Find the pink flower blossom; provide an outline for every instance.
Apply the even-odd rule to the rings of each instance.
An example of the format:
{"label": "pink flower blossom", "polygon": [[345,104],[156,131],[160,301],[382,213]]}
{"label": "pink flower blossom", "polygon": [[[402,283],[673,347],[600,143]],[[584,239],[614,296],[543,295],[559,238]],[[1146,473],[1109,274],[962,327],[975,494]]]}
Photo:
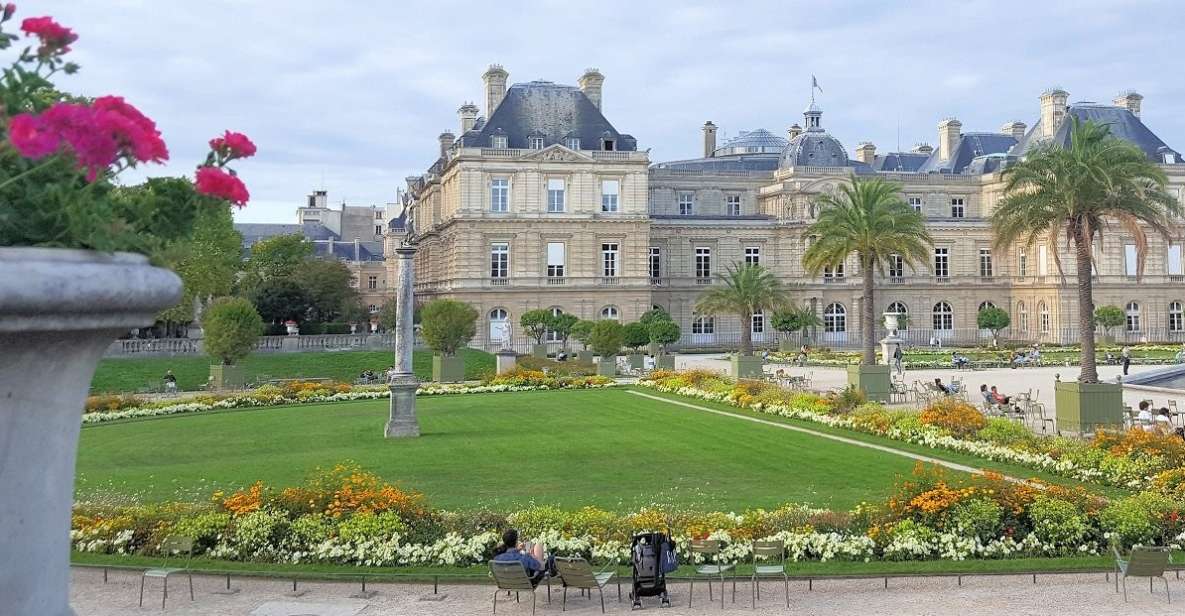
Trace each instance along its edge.
{"label": "pink flower blossom", "polygon": [[237,177],[217,167],[205,166],[198,168],[195,178],[196,189],[199,193],[226,200],[237,206],[243,207],[249,199],[249,193],[243,182]]}
{"label": "pink flower blossom", "polygon": [[0,14],[0,19],[5,21],[11,18],[14,13],[16,9],[16,5],[12,3],[8,3],[3,6],[2,16]]}
{"label": "pink flower blossom", "polygon": [[38,159],[47,156],[57,150],[60,138],[46,130],[45,124],[39,117],[28,114],[20,114],[12,117],[8,128],[10,141],[18,153],[27,158]]}
{"label": "pink flower blossom", "polygon": [[[78,35],[70,29],[60,25],[49,16],[28,18],[22,21],[21,30],[28,35],[37,37],[41,42],[37,53],[41,56],[63,54],[70,50],[69,45],[78,39]],[[4,9],[7,13],[8,7]]]}
{"label": "pink flower blossom", "polygon": [[247,158],[253,156],[256,152],[256,146],[245,134],[227,130],[223,136],[215,138],[209,141],[210,148],[216,152],[227,154],[229,159]]}

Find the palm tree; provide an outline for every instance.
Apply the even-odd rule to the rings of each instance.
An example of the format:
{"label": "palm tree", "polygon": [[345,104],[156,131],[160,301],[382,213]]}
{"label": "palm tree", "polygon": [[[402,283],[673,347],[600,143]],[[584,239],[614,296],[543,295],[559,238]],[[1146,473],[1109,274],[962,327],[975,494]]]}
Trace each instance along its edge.
{"label": "palm tree", "polygon": [[1064,235],[1068,248],[1072,242],[1075,251],[1079,328],[1082,347],[1080,383],[1098,383],[1093,332],[1092,245],[1109,221],[1117,222],[1134,240],[1137,250],[1137,277],[1142,276],[1147,244],[1145,226],[1167,238],[1170,214],[1181,214],[1181,205],[1163,189],[1167,179],[1164,173],[1140,148],[1111,136],[1108,126],[1072,118],[1069,147],[1044,142],[1023,160],[1004,169],[1005,195],[992,217],[997,247],[1006,247],[1019,240],[1029,247],[1041,238],[1056,249],[1051,251],[1060,275],[1065,277],[1055,244]]}
{"label": "palm tree", "polygon": [[863,284],[862,327],[863,365],[876,364],[875,345],[876,306],[874,296],[874,273],[884,274],[884,265],[893,257],[900,257],[903,263],[918,263],[929,267],[929,256],[932,240],[925,228],[923,217],[900,198],[901,185],[878,178],[865,179],[853,176],[849,184],[841,185],[837,194],[821,194],[816,201],[820,208],[817,221],[806,231],[817,238],[804,253],[803,264],[810,276],[816,276],[826,268],[838,268],[850,254],[855,254],[860,266]]}
{"label": "palm tree", "polygon": [[771,271],[756,263],[737,266],[729,266],[726,272],[718,275],[723,285],[705,291],[696,302],[696,311],[702,314],[731,313],[739,316],[741,324],[740,355],[752,355],[751,325],[753,315],[760,312],[776,310],[786,302],[786,293],[782,285]]}

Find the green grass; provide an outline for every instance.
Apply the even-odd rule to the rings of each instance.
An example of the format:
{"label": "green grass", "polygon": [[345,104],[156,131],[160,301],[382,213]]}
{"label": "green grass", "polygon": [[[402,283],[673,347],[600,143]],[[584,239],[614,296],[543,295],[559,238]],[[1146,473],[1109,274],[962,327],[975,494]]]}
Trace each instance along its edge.
{"label": "green grass", "polygon": [[534,503],[573,508],[590,504],[621,511],[652,503],[725,511],[795,502],[846,510],[861,501],[886,497],[896,477],[911,470],[914,462],[902,457],[793,432],[698,412],[616,390],[585,390],[420,398],[417,404],[424,436],[409,440],[385,440],[381,433],[388,410],[385,401],[308,405],[182,416],[83,427],[77,466],[79,495],[110,491],[135,495],[145,500],[204,500],[212,490],[241,487],[259,479],[277,486],[297,485],[311,469],[353,459],[384,478],[424,492],[435,506],[454,509],[487,506],[506,510]]}
{"label": "green grass", "polygon": [[[265,376],[276,379],[304,377],[313,378],[327,378],[350,383],[366,368],[380,373],[394,363],[394,351],[340,351],[338,352],[262,353],[253,354],[240,362],[250,379]],[[205,384],[209,375],[210,358],[204,355],[194,356],[126,358],[105,358],[99,364],[91,384],[92,392],[135,392],[148,386],[159,387],[165,371],[171,369],[177,378],[179,389],[192,391]],[[482,373],[494,371],[494,357],[490,354],[480,350],[466,349],[461,352],[464,358],[467,379],[477,379]],[[427,351],[416,351],[413,356],[413,368],[418,378],[429,379],[431,375],[431,353]]]}

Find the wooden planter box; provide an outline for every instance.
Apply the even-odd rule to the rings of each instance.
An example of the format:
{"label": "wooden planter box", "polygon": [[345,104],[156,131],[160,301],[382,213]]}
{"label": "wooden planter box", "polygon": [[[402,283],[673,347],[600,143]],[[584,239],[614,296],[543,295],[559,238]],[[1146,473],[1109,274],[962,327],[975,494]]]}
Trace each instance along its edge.
{"label": "wooden planter box", "polygon": [[889,402],[890,386],[890,365],[848,365],[847,370],[849,384],[864,392],[869,401],[885,403]]}
{"label": "wooden planter box", "polygon": [[617,372],[616,367],[616,356],[609,356],[598,361],[596,367],[597,369],[596,374],[600,376],[615,377]]}
{"label": "wooden planter box", "polygon": [[761,378],[763,374],[763,366],[764,362],[761,356],[753,355],[744,356],[737,354],[732,356],[731,361],[731,371],[734,378],[743,379],[754,379]]}
{"label": "wooden planter box", "polygon": [[1093,433],[1101,428],[1117,430],[1123,430],[1123,400],[1122,385],[1107,383],[1081,383],[1074,381],[1056,382],[1055,389],[1057,431],[1081,434]]}
{"label": "wooden planter box", "polygon": [[245,371],[241,366],[216,364],[210,366],[210,371],[211,383],[214,389],[218,390],[235,388],[244,386],[246,382]]}
{"label": "wooden planter box", "polygon": [[465,371],[464,360],[460,355],[446,356],[435,354],[433,355],[432,370],[432,380],[437,382],[446,383],[453,383],[464,381]]}

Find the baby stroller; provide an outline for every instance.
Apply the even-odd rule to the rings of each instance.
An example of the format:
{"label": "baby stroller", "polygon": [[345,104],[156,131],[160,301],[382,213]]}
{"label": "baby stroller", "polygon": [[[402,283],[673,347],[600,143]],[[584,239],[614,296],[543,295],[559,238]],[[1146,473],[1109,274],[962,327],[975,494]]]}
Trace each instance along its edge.
{"label": "baby stroller", "polygon": [[651,532],[634,535],[631,542],[632,578],[632,589],[630,596],[633,601],[633,609],[642,609],[641,596],[661,596],[661,607],[670,607],[671,603],[665,582],[665,575],[676,570],[678,566],[674,543],[666,534],[659,532]]}

